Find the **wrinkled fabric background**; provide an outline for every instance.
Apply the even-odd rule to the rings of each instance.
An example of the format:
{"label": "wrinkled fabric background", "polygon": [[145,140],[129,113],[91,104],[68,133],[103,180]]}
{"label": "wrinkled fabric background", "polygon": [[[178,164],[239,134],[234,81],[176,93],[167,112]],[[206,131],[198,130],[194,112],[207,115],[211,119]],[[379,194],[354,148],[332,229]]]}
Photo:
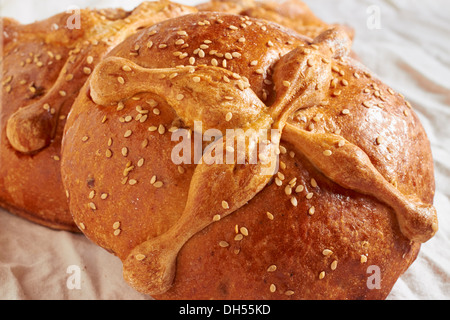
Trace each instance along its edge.
{"label": "wrinkled fabric background", "polygon": [[[440,229],[435,237],[423,245],[418,258],[408,271],[397,282],[388,299],[392,300],[407,299],[450,299],[450,18],[450,3],[446,0],[421,1],[417,0],[304,0],[318,16],[327,22],[348,24],[356,30],[354,50],[363,62],[397,92],[403,93],[418,114],[429,136],[435,161],[436,181],[435,205],[439,214]],[[92,243],[83,236],[48,229],[21,219],[0,209],[0,299],[79,300],[131,299],[135,300],[152,299],[134,291],[123,281],[121,261]],[[66,10],[72,6],[98,8],[119,6],[129,10],[140,4],[139,0],[118,1],[104,0],[0,0],[0,15],[12,17],[23,23],[29,23]],[[72,282],[73,268],[82,276],[79,284]],[[203,1],[179,1],[181,3],[193,5]]]}

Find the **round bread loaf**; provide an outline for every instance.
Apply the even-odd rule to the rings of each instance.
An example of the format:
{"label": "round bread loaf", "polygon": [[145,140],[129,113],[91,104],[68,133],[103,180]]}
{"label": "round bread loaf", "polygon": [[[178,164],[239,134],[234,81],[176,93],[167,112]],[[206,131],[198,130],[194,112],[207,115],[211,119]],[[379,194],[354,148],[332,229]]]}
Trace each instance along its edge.
{"label": "round bread loaf", "polygon": [[[436,214],[432,205],[434,193],[433,164],[428,139],[410,104],[349,55],[351,39],[345,29],[337,27],[324,32],[312,39],[268,21],[226,13],[202,12],[167,20],[137,33],[118,46],[96,67],[74,104],[66,124],[62,154],[62,176],[75,222],[87,237],[122,260],[125,279],[137,290],[158,299],[385,299],[398,278],[416,258],[421,244],[434,235],[437,229]],[[223,137],[211,133],[216,128],[224,135],[227,128],[271,132],[262,143],[262,157],[254,164],[247,155],[240,164]],[[212,148],[232,153],[231,161],[207,162],[206,153]],[[180,143],[189,142],[181,163],[176,161]],[[255,140],[250,136],[244,151],[252,151]],[[196,161],[196,147],[203,151],[201,161]]]}

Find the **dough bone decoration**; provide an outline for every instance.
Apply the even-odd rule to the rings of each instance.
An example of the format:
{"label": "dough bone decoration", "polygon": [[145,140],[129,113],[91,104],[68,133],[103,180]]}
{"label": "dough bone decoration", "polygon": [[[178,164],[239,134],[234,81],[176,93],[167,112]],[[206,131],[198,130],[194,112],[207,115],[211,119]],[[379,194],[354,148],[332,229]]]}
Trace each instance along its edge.
{"label": "dough bone decoration", "polygon": [[[69,96],[77,95],[84,82],[91,73],[93,68],[108,52],[138,30],[164,20],[169,12],[168,8],[169,2],[145,2],[137,8],[125,19],[116,20],[102,27],[97,26],[86,38],[90,41],[79,43],[73,51],[72,59],[68,60],[52,88],[41,99],[30,105],[20,109],[10,116],[7,124],[6,135],[12,147],[22,153],[32,153],[47,147],[54,139],[61,109]],[[188,7],[180,7],[179,11],[188,13]],[[86,79],[78,82],[67,81],[73,79]]]}
{"label": "dough bone decoration", "polygon": [[[318,170],[333,181],[346,188],[372,195],[395,209],[403,234],[415,242],[426,242],[437,230],[436,214],[433,207],[411,201],[385,180],[373,166],[365,153],[356,146],[346,142],[344,146],[338,147],[342,138],[336,135],[310,133],[290,125],[285,130],[287,118],[300,109],[320,103],[328,89],[332,73],[330,59],[338,59],[348,54],[352,42],[344,30],[336,28],[323,33],[309,45],[298,47],[280,59],[276,66],[273,77],[278,98],[271,107],[265,108],[264,104],[249,87],[241,91],[234,82],[228,83],[219,80],[225,76],[232,77],[231,72],[221,68],[206,66],[165,69],[148,69],[141,67],[126,59],[113,57],[104,60],[96,68],[90,79],[90,94],[96,104],[106,106],[114,105],[139,93],[150,92],[164,97],[186,124],[192,124],[195,119],[190,118],[190,111],[195,116],[201,115],[205,128],[211,128],[217,122],[213,113],[221,109],[221,101],[217,100],[217,89],[234,99],[242,114],[248,115],[247,108],[258,111],[259,119],[254,119],[255,115],[250,113],[252,118],[241,117],[232,129],[278,129],[286,140],[294,144]],[[180,250],[190,238],[214,222],[213,216],[225,217],[244,205],[266,186],[273,175],[264,175],[249,164],[236,170],[236,164],[206,164],[202,162],[196,167],[189,191],[188,201],[181,217],[166,233],[146,241],[133,249],[124,263],[124,278],[138,290],[153,295],[165,293],[172,285],[176,272],[176,259]],[[219,193],[202,194],[200,187],[214,177],[220,177],[214,182],[230,186]],[[211,205],[223,203],[224,199],[232,199],[227,206]],[[230,110],[219,112],[223,119]],[[272,151],[269,155],[276,162],[276,153]],[[215,89],[205,90],[204,85]],[[279,149],[279,138],[275,147]],[[208,119],[213,119],[212,124],[208,123]],[[201,81],[193,81],[194,76]],[[225,143],[222,139],[215,143]],[[261,161],[255,166],[262,166]]]}
{"label": "dough bone decoration", "polygon": [[[131,12],[111,10],[99,16],[96,11],[83,10],[86,28],[73,34],[63,28],[59,16],[34,26],[43,32],[30,32],[30,27],[5,19],[5,55],[2,62],[25,57],[20,70],[17,62],[4,65],[2,131],[1,205],[10,210],[23,208],[30,220],[59,229],[64,225],[48,222],[62,218],[55,208],[65,206],[71,227],[121,259],[124,279],[137,291],[160,298],[326,298],[385,298],[398,277],[411,265],[421,246],[438,231],[437,213],[432,204],[434,189],[432,159],[426,134],[408,102],[373,76],[351,53],[353,29],[320,21],[300,0],[269,1],[237,0],[213,0],[193,8],[165,1],[144,2]],[[206,148],[232,153],[233,161],[209,164],[205,149],[201,163],[176,165],[169,157],[175,142],[168,136],[181,128],[198,135],[198,122],[203,133],[213,128],[223,134]],[[367,290],[363,264],[369,260],[383,269],[383,290]],[[245,164],[240,163],[230,143],[238,144],[239,134],[229,141],[225,130],[255,133],[245,137]],[[60,67],[43,71],[39,57],[48,54]],[[53,187],[37,193],[44,176]],[[55,21],[59,24],[60,33],[44,32]],[[22,98],[23,84],[28,84],[33,96]],[[249,155],[259,154],[257,163],[250,163]],[[34,51],[39,42],[47,46]],[[48,194],[59,194],[58,202]],[[403,146],[408,157],[401,156]]]}

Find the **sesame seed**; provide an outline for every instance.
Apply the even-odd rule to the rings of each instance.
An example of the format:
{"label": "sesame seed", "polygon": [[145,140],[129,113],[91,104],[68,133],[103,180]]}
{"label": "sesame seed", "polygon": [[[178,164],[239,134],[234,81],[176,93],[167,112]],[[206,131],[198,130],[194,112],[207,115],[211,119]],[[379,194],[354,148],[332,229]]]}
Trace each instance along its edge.
{"label": "sesame seed", "polygon": [[225,209],[229,209],[229,205],[227,201],[222,201],[222,208]]}
{"label": "sesame seed", "polygon": [[340,140],[338,143],[338,147],[340,147],[344,146],[346,142],[344,141],[346,140]]}
{"label": "sesame seed", "polygon": [[227,122],[231,121],[231,120],[233,116],[234,115],[230,112],[227,113],[225,118]]}
{"label": "sesame seed", "polygon": [[322,253],[324,256],[329,256],[333,254],[333,251],[329,249],[324,249]]}
{"label": "sesame seed", "polygon": [[349,109],[343,109],[342,112],[342,114],[347,115],[350,113]]}
{"label": "sesame seed", "polygon": [[315,211],[315,207],[313,206],[308,210],[308,214],[310,215],[314,215]]}
{"label": "sesame seed", "polygon": [[337,262],[338,264],[337,260],[334,260],[331,264],[330,268],[332,269],[330,270],[335,270],[337,267]]}
{"label": "sesame seed", "polygon": [[83,72],[87,75],[91,74],[92,70],[88,67],[84,67],[83,70]]}
{"label": "sesame seed", "polygon": [[127,138],[131,136],[132,135],[132,131],[131,130],[127,130],[124,135],[125,138]]}
{"label": "sesame seed", "polygon": [[81,230],[85,230],[86,228],[85,224],[83,223],[79,223],[79,228],[80,226]]}
{"label": "sesame seed", "polygon": [[221,217],[220,215],[216,215],[213,217],[213,221],[215,222],[220,221]]}
{"label": "sesame seed", "polygon": [[271,284],[269,289],[271,293],[274,293],[276,290],[276,285],[275,284]]}
{"label": "sesame seed", "polygon": [[286,185],[285,190],[285,194],[287,195],[291,195],[292,193],[292,187],[290,185]]}
{"label": "sesame seed", "polygon": [[302,185],[298,185],[295,190],[296,193],[299,193],[303,191],[304,190],[304,186]]}
{"label": "sesame seed", "polygon": [[313,177],[311,180],[311,186],[315,188],[318,186],[318,185],[315,179]]}
{"label": "sesame seed", "polygon": [[361,263],[366,263],[367,261],[367,256],[365,255],[361,255],[360,260]]}
{"label": "sesame seed", "polygon": [[266,216],[267,216],[269,220],[274,220],[274,217],[272,213],[268,212],[266,212]]}
{"label": "sesame seed", "polygon": [[324,156],[331,156],[332,155],[332,151],[330,150],[325,150],[323,153]]}
{"label": "sesame seed", "polygon": [[135,257],[137,261],[141,261],[145,259],[146,257],[146,256],[142,254],[139,254],[135,256]]}
{"label": "sesame seed", "polygon": [[101,193],[101,198],[102,200],[106,200],[108,198],[108,194],[107,193],[103,193],[102,195]]}
{"label": "sesame seed", "polygon": [[111,158],[112,156],[112,151],[109,149],[107,149],[105,153],[105,154],[107,158]]}
{"label": "sesame seed", "polygon": [[272,272],[276,271],[277,268],[276,265],[272,265],[267,268],[267,272]]}
{"label": "sesame seed", "polygon": [[307,199],[311,199],[313,197],[313,193],[309,192],[311,193],[307,193],[306,198]]}
{"label": "sesame seed", "polygon": [[242,227],[241,226],[240,231],[244,236],[248,236],[249,235],[248,230],[246,227]]}
{"label": "sesame seed", "polygon": [[166,44],[161,44],[157,47],[161,49],[167,48],[168,45]]}
{"label": "sesame seed", "polygon": [[288,87],[292,86],[290,85],[292,84],[288,81],[283,81],[283,86]]}
{"label": "sesame seed", "polygon": [[235,241],[240,241],[245,237],[241,234],[237,234],[234,238]]}
{"label": "sesame seed", "polygon": [[229,246],[229,243],[225,241],[220,241],[219,244],[220,247],[225,248]]}
{"label": "sesame seed", "polygon": [[364,107],[369,108],[371,107],[369,102],[368,101],[364,101],[362,104]]}
{"label": "sesame seed", "polygon": [[228,28],[232,30],[238,30],[238,27],[234,26],[235,25],[230,25]]}
{"label": "sesame seed", "polygon": [[161,124],[158,128],[158,133],[162,135],[166,132],[166,130],[165,126]]}
{"label": "sesame seed", "polygon": [[124,78],[122,77],[118,77],[117,79],[120,84],[124,84],[125,82]]}
{"label": "sesame seed", "polygon": [[91,209],[93,210],[97,210],[97,209],[96,205],[92,202],[88,204]]}
{"label": "sesame seed", "polygon": [[129,185],[135,185],[139,182],[136,181],[138,180],[132,179],[130,180],[129,181]]}
{"label": "sesame seed", "polygon": [[298,204],[298,202],[296,198],[295,197],[291,197],[290,201],[293,206],[296,207]]}
{"label": "sesame seed", "polygon": [[128,150],[125,146],[123,149],[122,147],[122,154],[125,158],[128,154]]}
{"label": "sesame seed", "polygon": [[381,145],[383,142],[383,137],[379,136],[376,138],[376,141],[377,145]]}
{"label": "sesame seed", "polygon": [[113,229],[116,230],[120,228],[121,224],[120,222],[115,222],[113,225]]}
{"label": "sesame seed", "polygon": [[115,230],[113,234],[115,235],[113,236],[119,236],[121,232],[121,231],[122,230],[118,229],[116,230]]}
{"label": "sesame seed", "polygon": [[285,295],[290,296],[294,294],[295,292],[291,290],[287,290],[285,293]]}
{"label": "sesame seed", "polygon": [[124,65],[122,68],[123,71],[128,72],[132,71],[132,70],[128,65]]}
{"label": "sesame seed", "polygon": [[323,272],[320,272],[319,277],[319,279],[323,279],[325,276],[325,271],[321,271]]}
{"label": "sesame seed", "polygon": [[159,181],[156,182],[152,185],[156,188],[161,188],[163,186],[163,182]]}
{"label": "sesame seed", "polygon": [[180,101],[184,99],[184,95],[182,94],[178,94],[176,97],[177,100]]}

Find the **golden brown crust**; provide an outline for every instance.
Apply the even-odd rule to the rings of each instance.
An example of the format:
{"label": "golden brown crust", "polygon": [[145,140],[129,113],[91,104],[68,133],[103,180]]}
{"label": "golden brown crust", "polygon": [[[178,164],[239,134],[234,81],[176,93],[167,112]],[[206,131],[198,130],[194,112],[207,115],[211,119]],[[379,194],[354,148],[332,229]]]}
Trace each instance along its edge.
{"label": "golden brown crust", "polygon": [[[228,14],[209,12],[184,16],[163,22],[132,36],[111,52],[84,87],[68,120],[63,146],[63,175],[75,221],[90,239],[119,257],[124,263],[125,278],[140,292],[155,293],[158,299],[385,299],[398,277],[414,262],[421,244],[409,240],[408,236],[420,242],[429,238],[435,231],[413,225],[413,232],[401,228],[418,210],[399,213],[412,200],[431,208],[434,190],[433,169],[429,143],[417,117],[402,97],[381,83],[369,71],[348,56],[347,35],[340,30],[324,33],[314,41],[274,24]],[[368,175],[355,174],[349,181],[333,175],[313,153],[300,148],[297,139],[281,141],[280,170],[269,182],[261,178],[254,184],[241,183],[242,195],[234,193],[236,180],[226,178],[244,172],[246,166],[230,171],[228,166],[210,168],[200,165],[175,165],[170,155],[177,142],[171,141],[171,129],[192,126],[188,118],[198,119],[197,113],[182,114],[182,103],[189,110],[195,94],[177,91],[189,88],[184,79],[192,79],[198,73],[199,80],[217,86],[202,70],[217,67],[225,69],[217,73],[230,85],[240,86],[222,77],[230,72],[243,81],[243,92],[251,87],[256,101],[260,100],[267,104],[272,125],[287,126],[282,135],[294,135],[306,143],[310,134],[323,135],[318,141],[322,143],[331,137],[341,137],[350,148],[368,156],[359,163]],[[378,266],[381,278],[382,289],[371,289],[367,284],[368,265]],[[361,182],[366,176],[381,184],[379,192],[371,194]],[[108,98],[106,87],[120,88],[128,84],[132,87]],[[435,221],[432,213],[422,221],[430,229]],[[331,164],[348,176],[350,167],[337,164]],[[341,153],[344,162],[358,157]],[[141,49],[135,57],[128,54],[137,46]],[[154,86],[141,82],[146,75]],[[325,149],[323,155],[329,158],[331,150]],[[248,172],[241,176],[251,178],[254,173]],[[251,127],[266,123],[254,121]],[[385,186],[391,182],[397,191]],[[160,268],[167,270],[159,278]],[[145,92],[132,92],[137,87]],[[152,78],[161,75],[160,82]]]}
{"label": "golden brown crust", "polygon": [[[197,6],[200,11],[214,11],[237,14],[254,18],[267,20],[284,26],[296,31],[300,34],[313,38],[317,37],[321,33],[331,28],[336,25],[328,24],[318,18],[309,8],[304,2],[298,0],[266,1],[242,0],[214,0]],[[347,32],[352,38],[354,34],[353,28],[346,27]]]}
{"label": "golden brown crust", "polygon": [[70,14],[64,13],[30,25],[22,25],[10,19],[4,19],[3,82],[1,125],[1,136],[0,201],[2,206],[21,216],[33,221],[53,228],[74,231],[78,231],[68,210],[66,194],[62,185],[60,171],[60,148],[65,120],[80,89],[96,65],[108,51],[139,29],[163,20],[183,14],[196,11],[196,9],[165,2],[148,2],[141,5],[132,12],[127,12],[118,9],[93,11],[87,10],[80,10],[80,28],[69,29],[66,27]]}

